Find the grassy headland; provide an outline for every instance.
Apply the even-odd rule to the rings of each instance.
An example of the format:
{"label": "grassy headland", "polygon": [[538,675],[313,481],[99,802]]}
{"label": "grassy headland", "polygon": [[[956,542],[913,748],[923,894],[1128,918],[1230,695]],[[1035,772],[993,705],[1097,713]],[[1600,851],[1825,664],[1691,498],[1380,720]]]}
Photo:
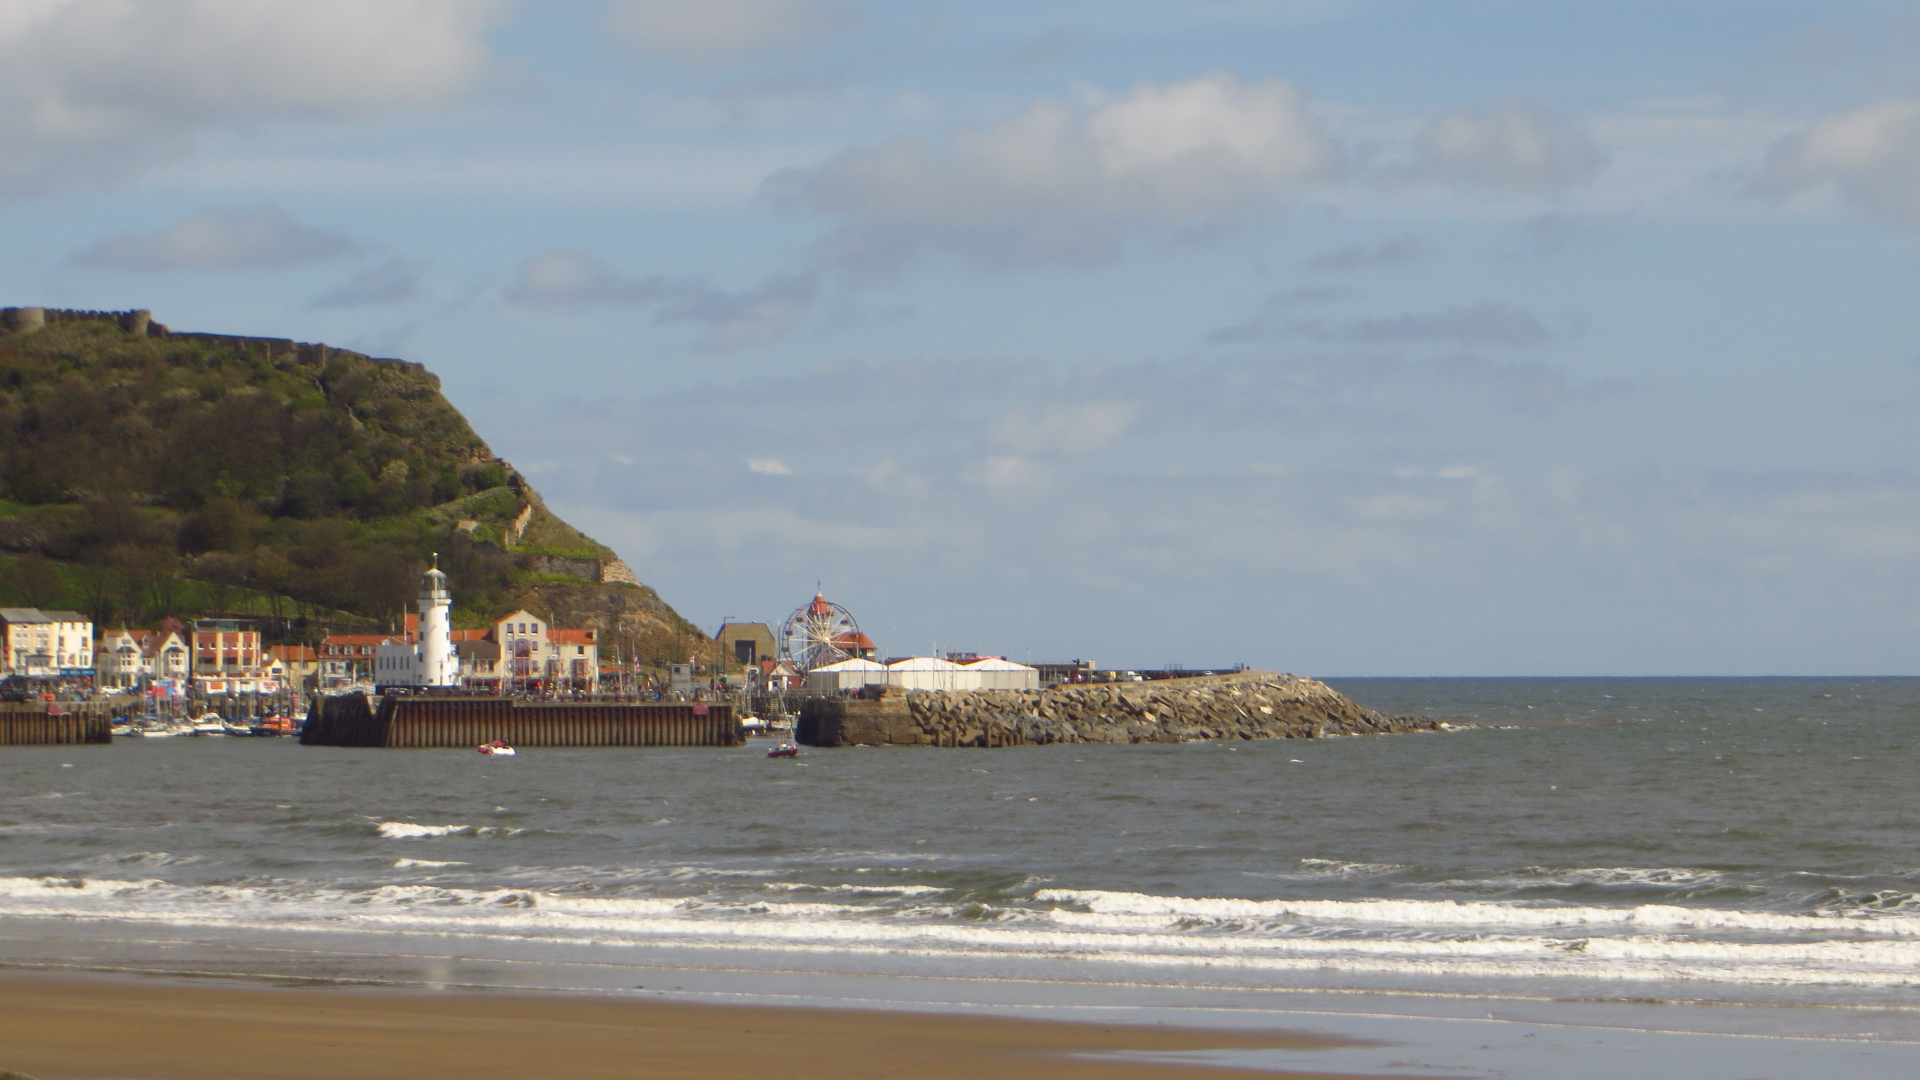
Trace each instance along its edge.
{"label": "grassy headland", "polygon": [[664,663],[709,650],[710,642],[644,585],[628,582],[615,553],[555,517],[528,483],[494,453],[440,392],[438,379],[419,365],[291,342],[131,333],[108,321],[55,321],[25,334],[0,331],[0,604],[81,610],[103,627],[217,613],[263,616],[281,638],[313,638],[329,627],[370,629],[397,622],[432,552],[438,552],[456,598],[455,625],[478,627],[519,606],[565,625],[599,627],[604,652]]}

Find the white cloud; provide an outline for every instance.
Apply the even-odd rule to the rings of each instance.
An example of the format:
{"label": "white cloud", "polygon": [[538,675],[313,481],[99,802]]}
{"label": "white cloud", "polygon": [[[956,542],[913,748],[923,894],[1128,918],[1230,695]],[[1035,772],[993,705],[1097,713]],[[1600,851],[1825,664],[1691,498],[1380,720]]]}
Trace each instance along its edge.
{"label": "white cloud", "polygon": [[1527,102],[1514,100],[1491,112],[1455,111],[1443,116],[1418,137],[1418,175],[1469,185],[1532,193],[1557,191],[1583,184],[1597,176],[1610,163],[1610,155],[1594,143],[1585,122],[1577,118],[1543,110]]}
{"label": "white cloud", "polygon": [[1282,80],[1246,85],[1224,74],[1168,85],[1140,84],[1126,97],[1087,111],[1045,98],[997,127],[956,132],[940,143],[909,136],[839,155],[814,169],[787,170],[768,179],[765,196],[778,208],[839,218],[844,225],[825,247],[831,256],[855,268],[887,268],[923,248],[948,249],[977,264],[999,267],[1045,262],[1096,263],[1114,258],[1127,237],[1143,226],[1220,218],[1272,205],[1339,171],[1343,154],[1308,110],[1303,93]]}
{"label": "white cloud", "polygon": [[671,288],[667,278],[655,276],[639,281],[619,278],[597,257],[583,251],[555,248],[536,254],[522,263],[508,292],[509,298],[520,303],[546,305],[593,304],[648,304],[662,299]]}
{"label": "white cloud", "polygon": [[851,29],[858,23],[859,10],[851,4],[814,2],[802,0],[615,0],[609,7],[607,19],[610,29],[639,50],[688,62],[722,61]]}
{"label": "white cloud", "polygon": [[65,184],[119,178],[148,163],[178,155],[199,133],[276,121],[365,117],[438,105],[469,89],[489,70],[489,51],[481,35],[508,10],[507,0],[329,0],[323,3],[287,3],[262,0],[11,0],[0,7],[0,142],[9,150],[0,160],[0,197],[31,195]]}
{"label": "white cloud", "polygon": [[424,268],[424,263],[398,259],[361,269],[346,281],[315,298],[313,302],[315,307],[350,307],[383,305],[403,302],[418,295]]}
{"label": "white cloud", "polygon": [[1098,401],[1056,406],[1037,415],[1022,408],[1009,411],[988,430],[987,439],[995,448],[1019,455],[1050,454],[1076,456],[1096,452],[1112,446],[1134,425],[1141,412],[1138,404],[1130,402]]}
{"label": "white cloud", "polygon": [[745,460],[749,471],[757,474],[782,476],[791,474],[793,470],[781,460],[776,458],[756,458]]}
{"label": "white cloud", "polygon": [[532,305],[621,305],[653,308],[656,323],[693,323],[707,328],[703,348],[734,349],[778,339],[805,319],[818,295],[818,283],[812,274],[778,274],[751,288],[737,292],[718,288],[698,278],[670,278],[659,274],[633,280],[614,274],[598,257],[575,249],[551,249],[524,260],[507,294],[511,301]]}
{"label": "white cloud", "polygon": [[1008,454],[990,456],[982,461],[971,464],[961,470],[961,480],[974,486],[1007,493],[1035,493],[1050,486],[1053,479],[1052,470],[1021,455]]}
{"label": "white cloud", "polygon": [[164,230],[148,234],[129,233],[104,238],[73,257],[74,264],[94,268],[143,272],[158,272],[178,270],[221,271],[280,268],[334,258],[358,248],[352,238],[334,230],[304,226],[282,210],[264,205],[250,208],[208,208]]}
{"label": "white cloud", "polygon": [[1920,97],[1889,98],[1864,107],[1822,118],[1803,132],[1777,142],[1768,155],[1757,189],[1766,194],[1786,195],[1830,186],[1849,202],[1870,213],[1912,225],[1920,225]]}

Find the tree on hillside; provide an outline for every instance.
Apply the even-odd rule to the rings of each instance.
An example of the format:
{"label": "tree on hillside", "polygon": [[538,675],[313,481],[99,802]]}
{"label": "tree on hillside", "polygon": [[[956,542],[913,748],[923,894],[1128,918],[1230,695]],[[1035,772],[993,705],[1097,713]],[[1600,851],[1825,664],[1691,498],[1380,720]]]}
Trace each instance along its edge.
{"label": "tree on hillside", "polygon": [[4,597],[8,606],[42,608],[53,604],[64,591],[64,585],[56,565],[38,553],[12,558],[0,574],[0,597]]}

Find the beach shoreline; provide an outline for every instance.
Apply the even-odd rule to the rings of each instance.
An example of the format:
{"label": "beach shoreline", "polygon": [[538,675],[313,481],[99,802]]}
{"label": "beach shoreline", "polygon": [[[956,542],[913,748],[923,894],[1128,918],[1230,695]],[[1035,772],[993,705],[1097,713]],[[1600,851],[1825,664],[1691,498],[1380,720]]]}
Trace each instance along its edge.
{"label": "beach shoreline", "polygon": [[[1222,1075],[1219,1066],[1153,1060],[1116,1060],[1107,1055],[1324,1050],[1363,1044],[1304,1032],[1264,1032],[819,1008],[730,1005],[548,994],[288,986],[179,978],[161,979],[0,971],[0,1014],[8,1018],[0,1065],[45,1080],[221,1080],[257,1076],[283,1080],[413,1080],[547,1077],[754,1078],[807,1080],[862,1076],[957,1078],[1017,1072],[1037,1080],[1072,1080],[1102,1076],[1173,1080]],[[1301,1078],[1347,1075],[1308,1070],[1275,1074]]]}

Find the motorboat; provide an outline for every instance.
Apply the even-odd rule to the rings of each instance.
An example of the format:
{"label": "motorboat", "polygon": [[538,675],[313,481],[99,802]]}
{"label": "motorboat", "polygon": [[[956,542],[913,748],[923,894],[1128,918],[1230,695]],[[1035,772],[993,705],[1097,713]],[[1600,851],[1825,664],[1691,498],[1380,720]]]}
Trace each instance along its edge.
{"label": "motorboat", "polygon": [[799,750],[794,743],[782,743],[767,752],[766,756],[770,758],[789,758],[798,756]]}
{"label": "motorboat", "polygon": [[227,732],[227,725],[223,718],[213,714],[209,715],[193,722],[188,729],[187,734],[203,737],[214,736],[225,736]]}
{"label": "motorboat", "polygon": [[516,756],[516,750],[512,747],[499,740],[494,740],[493,742],[482,744],[477,748],[480,754],[492,756]]}

